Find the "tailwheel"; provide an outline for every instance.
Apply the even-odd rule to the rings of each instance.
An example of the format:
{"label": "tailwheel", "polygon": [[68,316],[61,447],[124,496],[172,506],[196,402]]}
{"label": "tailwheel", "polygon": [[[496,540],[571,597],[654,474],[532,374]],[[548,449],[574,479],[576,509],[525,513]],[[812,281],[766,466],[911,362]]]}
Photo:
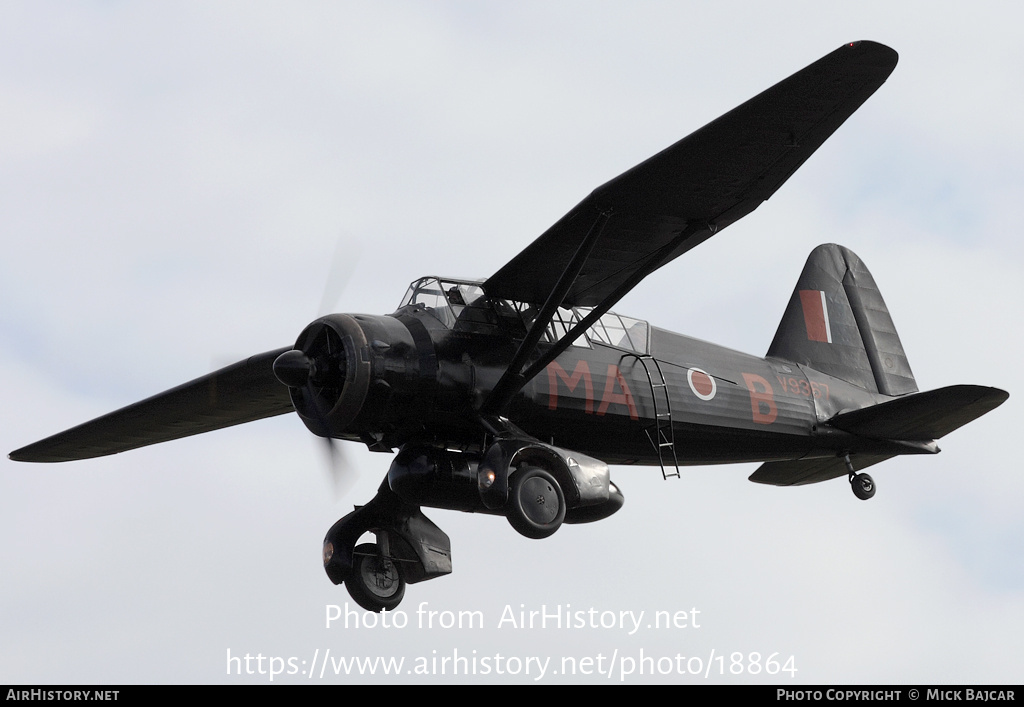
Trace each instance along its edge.
{"label": "tailwheel", "polygon": [[870,475],[856,472],[849,453],[847,453],[842,457],[848,472],[848,476],[854,495],[861,500],[867,500],[873,497],[876,491],[876,486],[874,481]]}
{"label": "tailwheel", "polygon": [[865,473],[857,473],[850,476],[850,481],[854,495],[861,500],[867,500],[873,497],[876,491],[876,486],[871,476]]}
{"label": "tailwheel", "polygon": [[548,537],[558,530],[565,517],[566,507],[564,495],[558,483],[550,473],[540,468],[526,467],[515,473],[506,511],[506,515],[513,528],[526,537],[534,539],[542,539]]}
{"label": "tailwheel", "polygon": [[385,610],[394,610],[400,603],[404,597],[406,582],[401,572],[399,563],[379,552],[377,545],[370,543],[357,545],[353,552],[353,573],[344,583],[351,597],[363,608],[376,613]]}

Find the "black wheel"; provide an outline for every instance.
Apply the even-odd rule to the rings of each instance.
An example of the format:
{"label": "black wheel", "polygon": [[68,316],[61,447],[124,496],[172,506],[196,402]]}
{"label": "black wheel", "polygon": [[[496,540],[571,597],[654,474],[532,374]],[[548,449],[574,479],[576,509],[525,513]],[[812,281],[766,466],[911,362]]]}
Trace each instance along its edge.
{"label": "black wheel", "polygon": [[345,585],[352,598],[363,608],[376,613],[382,610],[393,610],[399,605],[404,596],[405,582],[397,563],[393,560],[379,557],[376,544],[364,543],[354,548],[353,575],[345,581]]}
{"label": "black wheel", "polygon": [[874,496],[876,491],[876,486],[871,476],[865,473],[854,474],[850,481],[854,495],[861,500],[868,500]]}
{"label": "black wheel", "polygon": [[506,511],[506,515],[513,528],[526,537],[534,539],[540,539],[548,537],[558,530],[564,519],[566,510],[564,496],[558,483],[550,473],[542,469],[526,467],[518,471],[514,476]]}

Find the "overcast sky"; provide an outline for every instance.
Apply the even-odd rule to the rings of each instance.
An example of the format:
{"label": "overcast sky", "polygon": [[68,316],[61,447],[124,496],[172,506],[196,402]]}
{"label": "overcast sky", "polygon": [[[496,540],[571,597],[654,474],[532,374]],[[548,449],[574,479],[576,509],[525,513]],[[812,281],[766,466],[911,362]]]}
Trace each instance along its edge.
{"label": "overcast sky", "polygon": [[[1024,477],[1015,450],[1020,431],[1022,269],[1024,56],[1018,8],[1010,3],[859,2],[845,10],[815,2],[587,2],[147,2],[1,3],[0,17],[0,378],[3,406],[0,446],[6,452],[254,353],[291,344],[317,312],[339,238],[355,269],[335,310],[383,314],[394,310],[410,281],[428,274],[486,278],[599,185],[847,41],[872,38],[898,50],[901,61],[886,85],[762,208],[642,283],[615,309],[671,329],[763,356],[808,253],[821,242],[840,242],[863,257],[883,292],[921,389],[970,382],[1006,388],[1012,396],[1000,409],[942,440],[940,456],[895,459],[872,470],[880,491],[869,503],[857,501],[844,480],[787,490],[748,483],[754,465],[692,468],[666,482],[656,468],[612,468],[627,501],[621,512],[599,524],[566,527],[542,543],[521,538],[502,518],[426,510],[452,539],[454,574],[407,589],[404,629],[324,627],[326,606],[353,604],[320,568],[321,539],[337,518],[372,497],[392,458],[347,445],[356,487],[337,499],[316,441],[292,414],[99,460],[56,465],[0,464],[0,683],[267,683],[269,674],[229,674],[228,655],[294,658],[298,671],[274,682],[379,682],[384,678],[307,674],[315,656],[405,659],[399,680],[428,683],[569,682],[1018,683],[1024,646]],[[574,611],[644,614],[642,628],[520,629],[498,624],[506,609],[568,606]],[[479,611],[483,628],[419,628],[417,607],[429,612]],[[640,657],[672,660],[672,675],[622,675]],[[600,657],[611,675],[564,674],[561,661]],[[655,611],[693,611],[686,628],[647,629]],[[477,658],[477,675],[439,675],[442,657]],[[675,674],[677,655],[713,666],[707,677]],[[772,656],[797,672],[749,675]],[[744,673],[731,674],[736,651]]]}

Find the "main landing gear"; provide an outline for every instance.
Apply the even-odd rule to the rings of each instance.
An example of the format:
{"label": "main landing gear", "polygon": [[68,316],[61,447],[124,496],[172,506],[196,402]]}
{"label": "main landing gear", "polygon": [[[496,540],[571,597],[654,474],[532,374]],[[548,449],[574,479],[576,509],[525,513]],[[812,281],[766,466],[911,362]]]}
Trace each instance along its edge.
{"label": "main landing gear", "polygon": [[[354,601],[367,611],[395,610],[404,597],[406,585],[435,578],[452,572],[449,537],[429,520],[418,507],[405,501],[395,493],[386,478],[374,498],[337,522],[328,533],[324,542],[324,568],[335,584],[343,583]],[[552,474],[540,468],[526,467],[514,474],[505,513],[512,527],[526,537],[537,539],[546,538],[555,533],[566,519],[567,506],[564,493]],[[356,543],[368,531],[376,536],[376,543]],[[617,490],[612,505],[616,511],[621,502],[621,495]]]}
{"label": "main landing gear", "polygon": [[[374,498],[364,506],[359,507],[335,523],[325,538],[323,551],[324,569],[334,584],[344,583],[353,600],[366,610],[376,612],[395,609],[403,599],[406,585],[451,573],[451,547],[449,537],[429,520],[418,507],[403,501],[389,488],[386,478]],[[377,543],[356,543],[367,532],[375,533]]]}
{"label": "main landing gear", "polygon": [[[408,446],[400,450],[374,498],[337,521],[324,538],[323,553],[324,569],[334,584],[344,584],[353,600],[368,611],[395,610],[403,599],[407,585],[446,575],[452,572],[451,544],[448,536],[422,513],[421,506],[506,516],[511,526],[523,536],[534,539],[548,538],[564,524],[588,523],[604,519],[620,509],[624,501],[621,491],[611,482],[605,463],[536,442],[510,439],[497,440],[481,462],[462,453],[422,446]],[[364,535],[372,533],[376,542],[363,542]]]}
{"label": "main landing gear", "polygon": [[849,480],[854,494],[858,499],[865,500],[871,499],[876,494],[876,485],[872,477],[865,473],[857,473],[854,468],[848,453],[844,458],[849,476]]}

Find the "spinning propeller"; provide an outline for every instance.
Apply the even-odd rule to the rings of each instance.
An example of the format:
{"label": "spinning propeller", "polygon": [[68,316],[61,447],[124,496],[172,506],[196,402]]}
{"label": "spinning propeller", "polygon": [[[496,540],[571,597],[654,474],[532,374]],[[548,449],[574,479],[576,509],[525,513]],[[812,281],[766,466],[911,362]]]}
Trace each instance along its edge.
{"label": "spinning propeller", "polygon": [[[276,378],[289,389],[293,404],[313,432],[324,441],[331,479],[337,496],[342,496],[351,488],[358,477],[354,467],[347,462],[344,451],[331,434],[330,413],[338,404],[345,390],[348,357],[342,335],[323,318],[305,328],[294,348],[279,355],[273,363],[273,372]],[[358,260],[359,248],[343,235],[338,241],[328,272],[319,308],[323,316],[336,306],[347,286]]]}

